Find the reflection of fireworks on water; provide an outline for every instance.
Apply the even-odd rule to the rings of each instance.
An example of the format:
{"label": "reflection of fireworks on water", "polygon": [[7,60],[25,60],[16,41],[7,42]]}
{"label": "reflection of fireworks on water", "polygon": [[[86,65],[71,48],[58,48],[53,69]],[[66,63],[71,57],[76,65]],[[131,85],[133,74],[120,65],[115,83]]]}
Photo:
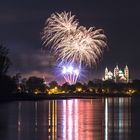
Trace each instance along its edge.
{"label": "reflection of fireworks on water", "polygon": [[67,83],[71,84],[75,84],[79,75],[80,71],[78,68],[75,68],[70,65],[71,66],[63,66],[62,71],[62,73]]}
{"label": "reflection of fireworks on water", "polygon": [[92,64],[96,65],[97,62],[102,55],[103,51],[103,49],[107,46],[106,41],[106,37],[102,29],[96,29],[93,27],[89,27],[91,28],[87,29],[83,26],[79,26],[79,24],[76,19],[75,21],[75,16],[70,14],[72,13],[70,12],[62,12],[61,14],[57,13],[53,14],[47,19],[45,27],[44,27],[42,39],[45,46],[47,46],[51,45],[51,48],[55,55],[57,56],[57,60],[62,64],[67,63],[71,64],[76,63],[81,70],[82,65],[84,65],[91,66]]}

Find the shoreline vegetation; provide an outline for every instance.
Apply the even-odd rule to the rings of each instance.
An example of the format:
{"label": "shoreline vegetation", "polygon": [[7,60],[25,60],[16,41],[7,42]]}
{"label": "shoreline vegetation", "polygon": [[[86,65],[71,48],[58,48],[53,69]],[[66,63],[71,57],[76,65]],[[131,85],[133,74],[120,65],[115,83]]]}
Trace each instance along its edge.
{"label": "shoreline vegetation", "polygon": [[29,100],[33,101],[40,100],[47,100],[68,99],[89,99],[96,98],[117,97],[140,97],[140,80],[133,80],[133,82],[129,83],[116,83],[112,81],[100,81],[102,80],[94,81],[90,81],[87,83],[82,83],[78,82],[73,85],[69,85],[68,83],[64,83],[63,85],[59,85],[56,81],[51,81],[50,83],[46,84],[42,78],[35,77],[31,77],[28,79],[23,79],[19,80],[21,76],[12,77],[8,76],[4,75],[6,76],[0,76],[0,102],[7,101]]}
{"label": "shoreline vegetation", "polygon": [[55,81],[51,81],[44,79],[46,78],[42,78],[35,76],[31,76],[27,78],[22,77],[22,73],[17,73],[17,74],[13,76],[7,75],[7,72],[11,64],[10,62],[9,55],[9,50],[2,44],[0,44],[0,102],[5,101],[26,100],[44,100],[55,99],[53,100],[60,99],[84,98],[83,99],[89,98],[94,98],[115,97],[140,97],[140,80],[136,79],[128,83],[122,81],[120,82],[114,82],[114,80],[109,80],[103,81],[100,79],[94,79],[85,83],[76,82],[75,84],[63,83],[65,84],[60,85]]}
{"label": "shoreline vegetation", "polygon": [[68,99],[85,99],[113,97],[136,97],[140,98],[140,80],[133,80],[133,82],[129,83],[116,83],[112,81],[100,81],[102,80],[94,81],[90,81],[87,83],[82,83],[78,82],[73,85],[69,85],[68,83],[64,83],[63,85],[59,85],[56,81],[51,81],[50,83],[46,84],[42,78],[34,77],[29,77],[31,78],[24,80],[26,79],[19,80],[20,76],[15,77],[5,76],[0,76],[0,102],[27,100],[35,101],[38,100],[47,100]]}
{"label": "shoreline vegetation", "polygon": [[69,99],[92,99],[105,98],[112,97],[110,98],[119,97],[132,97],[130,98],[136,97],[140,97],[140,95],[139,94],[135,94],[133,95],[118,93],[120,94],[111,94],[113,93],[104,94],[88,93],[84,94],[86,93],[77,93],[65,94],[67,95],[63,94],[53,94],[49,95],[44,93],[42,93],[38,95],[37,95],[33,93],[15,93],[8,96],[9,97],[5,96],[1,96],[0,98],[0,102],[11,101],[30,101],[45,100],[54,100]]}

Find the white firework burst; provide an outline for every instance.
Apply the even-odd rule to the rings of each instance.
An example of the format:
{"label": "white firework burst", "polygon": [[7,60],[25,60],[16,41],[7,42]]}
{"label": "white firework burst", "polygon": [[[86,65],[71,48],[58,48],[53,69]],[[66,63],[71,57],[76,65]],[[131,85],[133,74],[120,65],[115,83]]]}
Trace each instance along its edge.
{"label": "white firework burst", "polygon": [[76,20],[74,15],[71,15],[71,12],[61,12],[63,13],[58,14],[60,13],[51,14],[51,16],[46,20],[45,27],[44,27],[42,39],[43,39],[44,43],[46,46],[50,44],[51,42],[53,47],[57,47],[58,44],[63,40],[65,40],[65,36],[66,37],[75,32],[78,26],[78,24],[77,20]]}
{"label": "white firework burst", "polygon": [[60,63],[62,65],[66,63],[71,64],[75,63],[79,65],[79,69],[81,69],[82,64],[89,66],[96,65],[96,64],[102,55],[104,49],[107,45],[106,41],[107,39],[102,29],[97,29],[94,27],[87,28],[83,26],[80,26],[76,18],[75,20],[75,15],[72,15],[71,12],[64,12],[60,13],[53,13],[46,21],[45,28],[44,26],[42,38],[44,46],[46,47],[50,45],[53,52],[57,57],[57,59]]}
{"label": "white firework burst", "polygon": [[59,56],[58,59],[61,62],[65,61],[71,63],[78,63],[81,65],[82,63],[87,65],[90,66],[93,64],[97,64],[96,63],[102,54],[103,53],[103,49],[106,45],[106,37],[103,33],[103,30],[99,29],[97,30],[94,28],[89,28],[88,31],[85,27],[81,26],[77,29],[77,30],[75,34],[70,35],[67,37],[65,37],[65,40],[61,41],[58,45],[54,50],[55,54],[56,54]]}

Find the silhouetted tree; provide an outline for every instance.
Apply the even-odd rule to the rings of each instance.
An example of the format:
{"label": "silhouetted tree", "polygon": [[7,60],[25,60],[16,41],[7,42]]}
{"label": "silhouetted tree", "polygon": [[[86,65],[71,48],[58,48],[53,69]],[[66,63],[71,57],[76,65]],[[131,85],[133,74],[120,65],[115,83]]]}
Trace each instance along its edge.
{"label": "silhouetted tree", "polygon": [[28,79],[24,78],[21,80],[20,88],[21,86],[21,91],[24,92],[28,91],[27,90],[26,84],[27,80]]}
{"label": "silhouetted tree", "polygon": [[70,91],[71,89],[71,87],[67,82],[65,83],[61,86],[61,90],[65,91],[66,92]]}
{"label": "silhouetted tree", "polygon": [[30,92],[34,92],[36,90],[40,90],[38,91],[44,92],[46,87],[45,83],[44,85],[44,80],[41,78],[35,77],[31,77],[27,80],[26,84],[27,88]]}
{"label": "silhouetted tree", "polygon": [[76,85],[76,87],[81,88],[83,87],[82,83],[78,82],[74,85]]}
{"label": "silhouetted tree", "polygon": [[16,81],[17,85],[21,83],[21,78],[22,78],[20,73],[17,73],[14,77],[13,75],[13,79]]}
{"label": "silhouetted tree", "polygon": [[10,76],[2,75],[0,77],[0,94],[1,92],[0,96],[6,96],[6,98],[8,94],[10,94],[16,90],[16,83]]}
{"label": "silhouetted tree", "polygon": [[0,44],[0,75],[4,75],[7,71],[9,67],[10,63],[10,61],[8,57],[8,49],[7,48],[2,45],[4,44]]}
{"label": "silhouetted tree", "polygon": [[55,81],[51,81],[49,84],[50,89],[51,88],[58,87],[59,86],[57,82]]}
{"label": "silhouetted tree", "polygon": [[115,91],[115,86],[116,84],[111,80],[106,80],[108,81],[104,81],[102,85],[102,87],[105,91],[107,93],[113,93],[114,89]]}
{"label": "silhouetted tree", "polygon": [[76,84],[72,85],[70,85],[70,91],[68,92],[72,93],[76,91]]}
{"label": "silhouetted tree", "polygon": [[89,81],[87,85],[87,86],[91,88],[92,87],[94,87],[94,83],[91,81]]}
{"label": "silhouetted tree", "polygon": [[133,79],[133,85],[132,83],[133,88],[138,89],[136,90],[140,91],[140,80],[139,79],[135,79],[134,81]]}
{"label": "silhouetted tree", "polygon": [[96,85],[92,82],[94,81],[89,81],[87,85],[87,92],[94,92],[95,86]]}
{"label": "silhouetted tree", "polygon": [[6,97],[8,100],[7,96],[8,98],[8,95],[15,91],[16,87],[16,83],[15,82],[11,77],[6,75],[6,73],[10,65],[10,60],[8,56],[8,49],[2,44],[0,44],[0,94],[1,92],[0,96],[2,97]]}

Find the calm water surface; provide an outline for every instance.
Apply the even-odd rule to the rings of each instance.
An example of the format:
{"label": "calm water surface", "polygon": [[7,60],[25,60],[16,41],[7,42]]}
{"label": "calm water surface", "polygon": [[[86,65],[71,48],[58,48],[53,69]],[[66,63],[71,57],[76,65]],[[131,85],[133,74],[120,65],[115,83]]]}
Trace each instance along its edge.
{"label": "calm water surface", "polygon": [[0,104],[0,140],[131,140],[135,140],[135,138],[139,138],[140,134],[140,114],[140,101],[134,100],[130,98],[103,98],[101,99],[82,99],[60,100],[56,100],[34,101],[20,101]]}

